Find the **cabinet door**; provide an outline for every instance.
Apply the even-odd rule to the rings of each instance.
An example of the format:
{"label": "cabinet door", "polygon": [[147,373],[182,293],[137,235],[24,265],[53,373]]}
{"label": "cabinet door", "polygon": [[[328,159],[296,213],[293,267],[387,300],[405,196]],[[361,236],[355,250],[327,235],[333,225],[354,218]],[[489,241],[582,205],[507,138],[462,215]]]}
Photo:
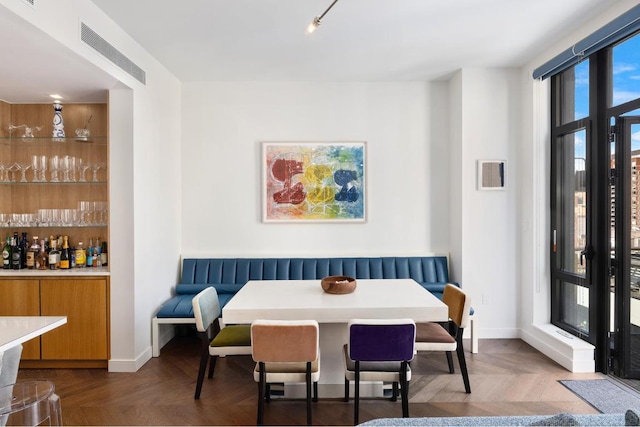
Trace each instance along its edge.
{"label": "cabinet door", "polygon": [[108,360],[108,317],[107,280],[103,278],[98,279],[88,278],[75,279],[70,277],[64,279],[49,279],[41,281],[41,314],[45,316],[67,316],[67,324],[48,332],[41,337],[43,360]]}
{"label": "cabinet door", "polygon": [[[0,315],[7,316],[36,316],[40,315],[40,309],[39,280],[0,279]],[[40,337],[31,340],[23,344],[22,359],[40,359]]]}

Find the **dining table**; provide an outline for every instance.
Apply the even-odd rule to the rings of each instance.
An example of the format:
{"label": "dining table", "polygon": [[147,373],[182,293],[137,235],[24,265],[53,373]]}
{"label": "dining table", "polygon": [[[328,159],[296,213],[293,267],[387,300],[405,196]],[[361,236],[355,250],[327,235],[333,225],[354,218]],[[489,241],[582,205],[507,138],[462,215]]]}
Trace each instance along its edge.
{"label": "dining table", "polygon": [[67,323],[67,316],[0,316],[0,353],[17,345],[21,344]]}
{"label": "dining table", "polygon": [[[355,291],[345,294],[334,294],[325,292],[321,285],[321,280],[249,280],[225,306],[222,311],[222,320],[224,324],[249,324],[258,319],[275,320],[315,320],[319,323],[320,361],[319,397],[341,397],[344,393],[344,370],[343,347],[348,341],[348,322],[353,319],[411,319],[417,322],[440,322],[448,320],[448,307],[439,299],[412,279],[357,279]],[[380,382],[362,385],[361,395],[380,396],[384,394],[384,387]],[[304,385],[285,385],[285,397],[296,397],[304,395]]]}

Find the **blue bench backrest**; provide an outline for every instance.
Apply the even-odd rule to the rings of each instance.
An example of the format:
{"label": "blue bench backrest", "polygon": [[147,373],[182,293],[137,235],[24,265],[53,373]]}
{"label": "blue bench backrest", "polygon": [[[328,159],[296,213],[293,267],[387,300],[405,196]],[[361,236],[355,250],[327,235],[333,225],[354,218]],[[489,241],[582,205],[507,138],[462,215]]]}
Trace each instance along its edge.
{"label": "blue bench backrest", "polygon": [[[184,259],[180,286],[187,285],[202,285],[209,284],[230,286],[228,291],[235,292],[249,280],[313,280],[332,275],[344,275],[362,279],[384,279],[411,278],[421,283],[449,283],[447,256],[426,256],[419,257],[342,258],[199,258],[188,258]],[[224,287],[215,287],[224,292]]]}

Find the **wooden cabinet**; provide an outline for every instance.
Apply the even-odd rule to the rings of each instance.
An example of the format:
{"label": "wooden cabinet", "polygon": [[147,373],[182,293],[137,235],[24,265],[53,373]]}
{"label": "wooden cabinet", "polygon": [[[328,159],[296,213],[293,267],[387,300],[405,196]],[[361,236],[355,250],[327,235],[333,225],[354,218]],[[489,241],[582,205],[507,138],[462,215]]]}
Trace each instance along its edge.
{"label": "wooden cabinet", "polygon": [[[91,239],[103,242],[109,240],[109,190],[108,107],[106,103],[84,104],[63,104],[62,110],[65,132],[65,138],[52,137],[54,112],[53,104],[9,104],[0,100],[0,241],[16,233],[27,233],[29,245],[37,235],[39,241],[51,236],[68,236],[70,250],[82,241],[86,249]],[[21,367],[107,367],[109,356],[109,278],[108,267],[67,270],[0,270],[0,315],[66,315],[68,323],[24,344]],[[76,128],[89,130],[89,135],[76,135]]]}
{"label": "wooden cabinet", "polygon": [[22,367],[106,367],[109,357],[109,277],[61,277],[46,277],[10,278],[4,279],[0,278],[0,315],[22,315],[67,316],[67,324],[48,332],[40,337],[25,343],[22,358]]}
{"label": "wooden cabinet", "polygon": [[[0,315],[13,316],[35,316],[40,315],[40,291],[38,279],[0,279]],[[40,338],[35,338],[23,344],[22,360],[40,359]]]}

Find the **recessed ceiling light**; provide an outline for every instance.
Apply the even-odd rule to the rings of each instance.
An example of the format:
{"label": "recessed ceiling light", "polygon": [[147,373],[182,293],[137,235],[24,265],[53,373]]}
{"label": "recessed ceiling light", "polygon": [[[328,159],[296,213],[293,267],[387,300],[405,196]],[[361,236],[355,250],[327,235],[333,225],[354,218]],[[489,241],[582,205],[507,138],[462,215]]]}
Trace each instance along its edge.
{"label": "recessed ceiling light", "polygon": [[63,97],[57,94],[50,94],[49,96],[54,99],[63,99]]}

